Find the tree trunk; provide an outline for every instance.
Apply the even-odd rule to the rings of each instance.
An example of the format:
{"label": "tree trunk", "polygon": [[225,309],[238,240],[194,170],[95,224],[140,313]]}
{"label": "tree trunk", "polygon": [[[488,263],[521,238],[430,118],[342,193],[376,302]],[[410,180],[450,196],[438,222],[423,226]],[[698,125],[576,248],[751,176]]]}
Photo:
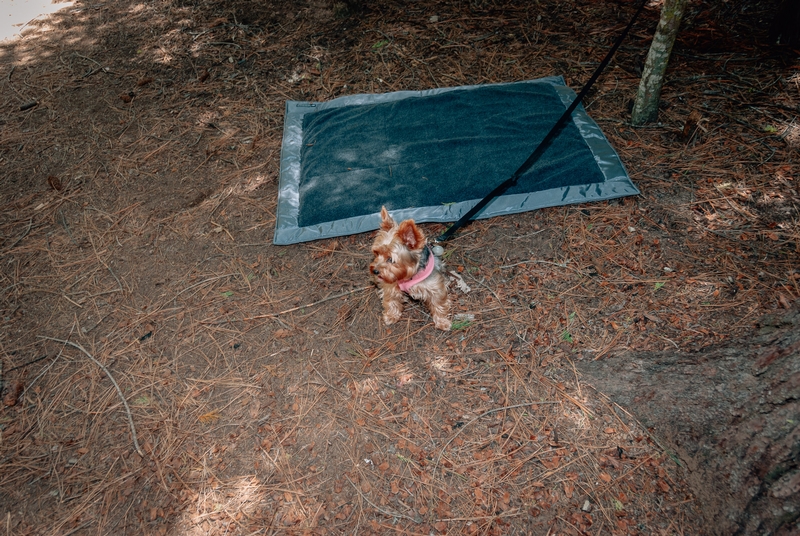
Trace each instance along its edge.
{"label": "tree trunk", "polygon": [[689,469],[688,481],[696,495],[707,524],[705,528],[712,534],[729,535],[739,534],[778,535],[800,534],[800,312],[800,308],[781,318],[769,318],[761,322],[759,334],[753,338],[723,347],[711,347],[690,355],[676,352],[634,354],[599,361],[579,363],[578,367],[590,383],[627,409],[666,447],[679,457]]}
{"label": "tree trunk", "polygon": [[634,104],[632,115],[632,124],[640,125],[657,120],[660,95],[664,77],[671,53],[688,0],[665,0],[658,25],[646,60],[640,84]]}

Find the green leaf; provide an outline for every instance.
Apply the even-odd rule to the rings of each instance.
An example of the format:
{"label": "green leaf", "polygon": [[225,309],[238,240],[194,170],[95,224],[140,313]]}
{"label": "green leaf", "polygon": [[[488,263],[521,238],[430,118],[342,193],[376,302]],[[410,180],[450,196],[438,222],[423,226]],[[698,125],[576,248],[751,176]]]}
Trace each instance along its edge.
{"label": "green leaf", "polygon": [[665,284],[665,282],[656,282],[654,286],[654,290],[656,291],[662,288]]}
{"label": "green leaf", "polygon": [[473,322],[469,320],[457,320],[451,323],[451,331],[455,331],[465,329],[473,324]]}
{"label": "green leaf", "polygon": [[671,451],[668,450],[666,451],[669,456],[678,466],[683,467],[683,463],[677,455]]}
{"label": "green leaf", "polygon": [[572,335],[567,331],[565,330],[561,335],[561,340],[568,341],[566,342],[573,343],[574,341]]}
{"label": "green leaf", "polygon": [[384,47],[389,44],[389,40],[381,40],[372,45],[372,49],[374,50],[378,50]]}
{"label": "green leaf", "polygon": [[222,295],[223,297],[228,298],[232,297],[234,295],[233,291],[226,291],[222,293]]}

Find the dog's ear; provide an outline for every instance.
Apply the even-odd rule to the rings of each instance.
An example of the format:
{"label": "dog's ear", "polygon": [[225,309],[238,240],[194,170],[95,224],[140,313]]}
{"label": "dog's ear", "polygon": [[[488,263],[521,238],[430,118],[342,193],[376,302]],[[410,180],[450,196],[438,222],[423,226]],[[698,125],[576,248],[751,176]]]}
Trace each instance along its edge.
{"label": "dog's ear", "polygon": [[389,231],[395,225],[395,221],[393,220],[384,206],[381,210],[381,223],[380,228],[385,231]]}
{"label": "dog's ear", "polygon": [[417,226],[415,224],[413,220],[404,220],[399,226],[397,234],[409,250],[416,250],[421,248],[424,244],[424,236]]}

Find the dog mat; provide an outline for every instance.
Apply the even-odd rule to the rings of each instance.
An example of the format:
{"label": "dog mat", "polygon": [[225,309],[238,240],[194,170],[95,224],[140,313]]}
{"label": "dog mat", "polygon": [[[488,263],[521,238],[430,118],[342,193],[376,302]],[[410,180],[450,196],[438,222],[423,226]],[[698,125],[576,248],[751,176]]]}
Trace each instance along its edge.
{"label": "dog mat", "polygon": [[[386,206],[396,220],[411,218],[418,222],[453,222],[518,169],[576,96],[560,76],[521,82],[341,97],[324,103],[288,101],[286,105],[276,225],[274,243],[282,245],[366,232],[379,228],[381,206]],[[572,118],[540,159],[507,193],[491,201],[476,218],[507,215],[546,207],[603,200],[638,194],[616,152],[582,106],[577,107]]]}

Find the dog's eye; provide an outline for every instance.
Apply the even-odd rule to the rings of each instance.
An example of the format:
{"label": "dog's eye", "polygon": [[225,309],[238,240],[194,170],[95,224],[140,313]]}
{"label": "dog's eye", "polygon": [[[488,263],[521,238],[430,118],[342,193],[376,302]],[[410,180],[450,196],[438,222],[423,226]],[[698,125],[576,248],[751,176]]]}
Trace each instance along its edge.
{"label": "dog's eye", "polygon": [[394,262],[392,258],[390,257],[387,258],[387,263],[392,264]]}

